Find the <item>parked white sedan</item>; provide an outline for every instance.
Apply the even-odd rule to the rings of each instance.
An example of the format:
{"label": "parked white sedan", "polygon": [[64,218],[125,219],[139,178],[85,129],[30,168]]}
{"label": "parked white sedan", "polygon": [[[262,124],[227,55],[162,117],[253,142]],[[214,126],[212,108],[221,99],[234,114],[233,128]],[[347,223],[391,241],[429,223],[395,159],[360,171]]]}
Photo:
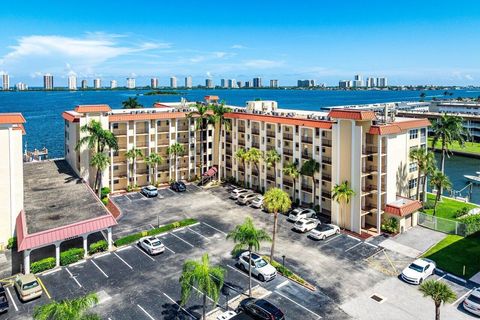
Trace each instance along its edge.
{"label": "parked white sedan", "polygon": [[157,254],[161,253],[165,251],[165,247],[163,243],[157,238],[152,236],[148,237],[145,237],[140,239],[138,243],[141,248],[142,248],[151,255]]}
{"label": "parked white sedan", "polygon": [[307,232],[317,227],[320,223],[320,221],[315,218],[303,218],[294,223],[293,229],[303,233]]}
{"label": "parked white sedan", "polygon": [[338,226],[331,224],[319,224],[315,229],[311,230],[308,236],[313,239],[318,240],[325,240],[326,238],[336,234],[340,234],[340,229]]}
{"label": "parked white sedan", "polygon": [[416,260],[403,270],[401,276],[404,281],[411,284],[420,284],[428,277],[434,274],[436,266],[435,262],[429,259],[421,258]]}
{"label": "parked white sedan", "polygon": [[480,288],[477,288],[471,292],[470,295],[467,296],[463,302],[463,305],[464,309],[475,315],[480,316]]}

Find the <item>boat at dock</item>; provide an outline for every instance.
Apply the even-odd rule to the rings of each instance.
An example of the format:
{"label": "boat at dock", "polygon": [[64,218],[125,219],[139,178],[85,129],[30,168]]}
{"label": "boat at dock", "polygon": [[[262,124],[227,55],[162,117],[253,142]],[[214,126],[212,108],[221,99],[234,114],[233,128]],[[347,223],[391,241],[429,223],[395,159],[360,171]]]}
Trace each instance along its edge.
{"label": "boat at dock", "polygon": [[477,171],[476,174],[476,176],[472,175],[464,175],[465,178],[470,181],[477,184],[480,184],[480,171]]}
{"label": "boat at dock", "polygon": [[44,148],[40,150],[36,149],[32,150],[34,151],[29,151],[25,150],[23,158],[24,158],[24,162],[34,162],[46,160],[48,159],[48,149],[44,147]]}

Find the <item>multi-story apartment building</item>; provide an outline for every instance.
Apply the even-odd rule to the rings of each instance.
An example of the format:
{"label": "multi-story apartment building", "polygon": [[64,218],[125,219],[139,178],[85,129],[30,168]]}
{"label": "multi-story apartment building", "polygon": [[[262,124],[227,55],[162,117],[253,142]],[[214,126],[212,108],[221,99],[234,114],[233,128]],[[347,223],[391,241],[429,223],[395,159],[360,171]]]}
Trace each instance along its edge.
{"label": "multi-story apartment building", "polygon": [[118,84],[116,80],[111,80],[110,83],[110,89],[116,89],[118,86]]}
{"label": "multi-story apartment building", "polygon": [[2,76],[2,89],[6,91],[9,90],[10,90],[10,78],[8,74],[7,73],[3,73]]}
{"label": "multi-story apartment building", "polygon": [[129,89],[135,89],[136,87],[136,82],[135,78],[127,78],[126,81],[126,88]]}
{"label": "multi-story apartment building", "polygon": [[388,85],[388,79],[385,77],[377,77],[376,79],[376,83],[377,87],[387,87]]}
{"label": "multi-story apartment building", "polygon": [[23,83],[24,82],[20,82],[16,84],[15,87],[17,91],[23,91],[28,90],[28,88],[27,84]]}
{"label": "multi-story apartment building", "polygon": [[97,78],[93,80],[93,85],[94,89],[100,89],[101,87],[101,79]]}
{"label": "multi-story apartment building", "polygon": [[187,76],[186,78],[185,76],[185,86],[187,89],[191,89],[193,85],[192,82],[192,78],[191,76]]}
{"label": "multi-story apartment building", "polygon": [[88,85],[87,80],[85,80],[85,79],[81,81],[81,89],[88,89]]}
{"label": "multi-story apartment building", "polygon": [[214,88],[213,80],[211,79],[206,79],[205,82],[205,87],[208,88]]}
{"label": "multi-story apartment building", "polygon": [[74,75],[69,75],[68,78],[68,89],[71,90],[77,90],[77,77]]}
{"label": "multi-story apartment building", "polygon": [[276,79],[271,79],[270,82],[270,87],[273,88],[278,88],[278,80]]}
{"label": "multi-story apartment building", "polygon": [[256,78],[253,78],[253,87],[255,88],[259,88],[263,87],[262,82],[262,78],[258,77],[254,77]]}
{"label": "multi-story apartment building", "polygon": [[153,89],[157,89],[158,87],[158,78],[151,78],[150,85],[151,88]]}
{"label": "multi-story apartment building", "polygon": [[48,73],[43,76],[44,85],[44,89],[47,90],[52,90],[54,86],[53,77],[54,76]]}
{"label": "multi-story apartment building", "polygon": [[174,89],[177,88],[177,78],[173,76],[173,77],[170,78],[170,87]]}

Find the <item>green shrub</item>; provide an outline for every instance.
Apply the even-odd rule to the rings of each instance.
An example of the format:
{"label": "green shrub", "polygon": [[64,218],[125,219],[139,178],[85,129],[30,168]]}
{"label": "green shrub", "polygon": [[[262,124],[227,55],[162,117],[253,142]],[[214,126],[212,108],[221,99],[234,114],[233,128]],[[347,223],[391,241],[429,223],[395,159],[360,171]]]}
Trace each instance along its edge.
{"label": "green shrub", "polygon": [[480,231],[480,215],[471,215],[466,217],[461,220],[465,225],[466,227],[465,232],[465,236],[467,236],[477,232]]}
{"label": "green shrub", "polygon": [[106,206],[107,206],[109,202],[109,198],[107,197],[105,197],[101,199],[102,203]]}
{"label": "green shrub", "polygon": [[119,247],[120,246],[129,244],[139,240],[141,237],[142,239],[142,234],[140,233],[136,233],[118,239],[114,242],[115,246]]}
{"label": "green shrub", "polygon": [[101,240],[94,243],[90,244],[89,249],[89,254],[92,254],[105,251],[108,249],[108,245],[107,241],[103,240]]}
{"label": "green shrub", "polygon": [[7,245],[7,249],[13,249],[17,247],[17,239],[16,237],[12,237],[8,239]]}
{"label": "green shrub", "polygon": [[54,257],[48,257],[35,262],[31,263],[30,267],[30,271],[33,273],[36,273],[44,271],[50,269],[54,268],[56,264],[56,261]]}
{"label": "green shrub", "polygon": [[469,211],[468,207],[464,206],[463,208],[456,211],[455,213],[455,217],[458,218],[459,218],[466,215]]}
{"label": "green shrub", "polygon": [[320,206],[319,205],[315,205],[314,208],[314,209],[316,213],[320,213]]}
{"label": "green shrub", "polygon": [[82,259],[83,259],[85,253],[84,249],[80,248],[73,248],[68,250],[61,253],[60,256],[60,265],[64,266],[69,264],[74,263]]}
{"label": "green shrub", "polygon": [[426,201],[428,202],[424,203],[423,208],[423,210],[434,209],[434,202],[432,201]]}
{"label": "green shrub", "polygon": [[399,224],[397,219],[393,217],[388,218],[390,219],[385,219],[381,225],[381,230],[385,232],[392,233],[397,233]]}
{"label": "green shrub", "polygon": [[106,197],[110,194],[111,191],[109,187],[103,187],[101,190],[101,197],[102,199]]}
{"label": "green shrub", "polygon": [[132,190],[132,186],[131,185],[127,185],[126,190],[127,192],[131,192]]}

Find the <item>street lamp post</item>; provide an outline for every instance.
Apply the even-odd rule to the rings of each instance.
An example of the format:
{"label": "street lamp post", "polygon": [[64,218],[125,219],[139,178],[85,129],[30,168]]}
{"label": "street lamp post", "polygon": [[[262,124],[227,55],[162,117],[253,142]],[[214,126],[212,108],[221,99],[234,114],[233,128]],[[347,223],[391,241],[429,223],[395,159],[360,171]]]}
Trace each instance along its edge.
{"label": "street lamp post", "polygon": [[287,256],[283,255],[282,256],[282,261],[283,269],[285,269],[285,257]]}

